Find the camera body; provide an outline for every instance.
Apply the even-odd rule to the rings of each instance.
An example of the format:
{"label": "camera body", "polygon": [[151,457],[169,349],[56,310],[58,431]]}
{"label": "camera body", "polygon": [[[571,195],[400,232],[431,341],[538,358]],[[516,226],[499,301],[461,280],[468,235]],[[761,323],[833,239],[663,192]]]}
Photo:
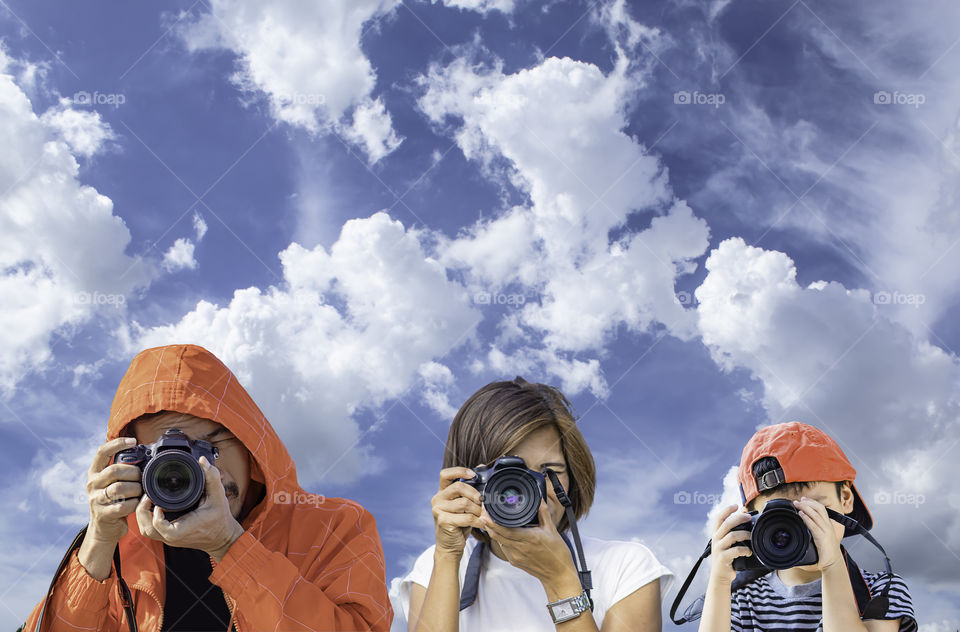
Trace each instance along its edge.
{"label": "camera body", "polygon": [[144,492],[155,505],[163,509],[165,518],[171,521],[195,509],[203,498],[205,487],[204,473],[198,461],[201,456],[206,456],[211,464],[219,455],[219,451],[208,442],[201,440],[191,441],[180,429],[168,429],[155,443],[138,445],[118,452],[114,459],[115,463],[135,465],[141,469],[141,482]]}
{"label": "camera body", "polygon": [[738,544],[753,550],[753,556],[735,558],[732,565],[735,571],[758,569],[783,569],[814,564],[818,561],[818,554],[812,536],[791,500],[778,498],[767,501],[762,512],[750,511],[751,521],[733,528],[732,530],[751,531],[751,540]]}
{"label": "camera body", "polygon": [[523,459],[516,456],[504,456],[495,460],[491,466],[480,466],[471,469],[477,474],[473,479],[459,479],[481,492],[483,504],[491,518],[498,524],[505,527],[524,527],[535,526],[539,524],[538,512],[541,501],[547,497],[546,476],[539,472],[528,469]]}

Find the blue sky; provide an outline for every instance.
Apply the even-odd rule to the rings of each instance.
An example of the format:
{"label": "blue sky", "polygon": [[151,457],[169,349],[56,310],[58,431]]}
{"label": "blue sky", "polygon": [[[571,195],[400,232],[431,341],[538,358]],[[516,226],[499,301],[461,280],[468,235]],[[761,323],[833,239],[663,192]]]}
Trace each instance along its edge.
{"label": "blue sky", "polygon": [[960,8],[943,0],[918,9],[900,3],[724,0],[553,2],[502,0],[279,2],[70,3],[2,1],[0,11],[4,158],[0,158],[0,297],[0,420],[4,515],[0,522],[2,576],[0,620],[15,626],[43,591],[72,530],[84,521],[83,474],[102,435],[112,393],[135,351],[158,343],[191,342],[208,346],[238,374],[292,450],[305,488],[356,499],[375,514],[384,544],[389,578],[400,576],[433,538],[429,508],[451,413],[480,385],[516,375],[557,385],[571,396],[600,467],[598,500],[583,530],[599,537],[642,540],[678,574],[685,574],[702,545],[710,506],[733,491],[727,475],[756,426],[798,418],[835,435],[858,470],[858,484],[877,521],[875,532],[910,585],[924,632],[960,626],[960,498],[951,484],[960,428],[958,288],[960,249],[957,20]]}

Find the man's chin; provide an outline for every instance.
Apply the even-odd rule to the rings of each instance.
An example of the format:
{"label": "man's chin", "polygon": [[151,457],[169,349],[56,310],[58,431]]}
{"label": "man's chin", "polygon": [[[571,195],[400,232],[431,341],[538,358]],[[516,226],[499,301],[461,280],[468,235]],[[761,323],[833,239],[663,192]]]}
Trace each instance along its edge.
{"label": "man's chin", "polygon": [[228,496],[227,499],[231,514],[234,518],[238,520],[242,510],[242,502],[235,496]]}

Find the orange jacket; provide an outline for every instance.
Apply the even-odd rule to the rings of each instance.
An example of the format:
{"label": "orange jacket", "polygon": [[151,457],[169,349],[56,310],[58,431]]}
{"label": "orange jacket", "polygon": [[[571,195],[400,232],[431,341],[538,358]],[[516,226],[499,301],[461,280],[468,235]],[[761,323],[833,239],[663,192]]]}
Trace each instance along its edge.
{"label": "orange jacket", "polygon": [[[242,632],[285,630],[390,630],[392,612],[386,588],[383,552],[373,517],[356,502],[308,494],[298,486],[294,463],[273,428],[232,373],[212,353],[194,345],[176,345],[145,350],[136,356],[121,382],[111,408],[107,440],[120,436],[128,423],[142,415],[163,410],[180,412],[215,421],[232,431],[252,454],[251,477],[265,484],[266,496],[241,523],[246,532],[232,545],[219,564],[212,562],[211,582],[223,589],[235,628]],[[87,574],[75,553],[58,581],[45,617],[45,630],[126,630],[115,571],[101,583]],[[123,576],[131,590],[139,632],[158,632],[162,629],[166,579],[162,543],[141,536],[134,513],[128,517],[129,530],[119,543]],[[40,604],[29,615],[25,631],[34,632]]]}

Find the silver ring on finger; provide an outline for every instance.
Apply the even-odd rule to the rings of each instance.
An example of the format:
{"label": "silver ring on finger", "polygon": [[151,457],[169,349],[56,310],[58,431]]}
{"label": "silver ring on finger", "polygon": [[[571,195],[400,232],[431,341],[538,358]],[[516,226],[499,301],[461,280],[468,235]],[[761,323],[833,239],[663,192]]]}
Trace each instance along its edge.
{"label": "silver ring on finger", "polygon": [[115,500],[110,497],[108,491],[108,487],[104,487],[106,488],[103,488],[103,494],[104,498],[106,501],[104,504],[110,505],[115,503]]}

